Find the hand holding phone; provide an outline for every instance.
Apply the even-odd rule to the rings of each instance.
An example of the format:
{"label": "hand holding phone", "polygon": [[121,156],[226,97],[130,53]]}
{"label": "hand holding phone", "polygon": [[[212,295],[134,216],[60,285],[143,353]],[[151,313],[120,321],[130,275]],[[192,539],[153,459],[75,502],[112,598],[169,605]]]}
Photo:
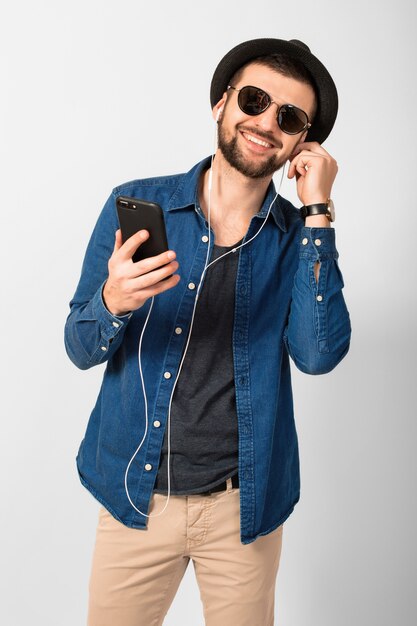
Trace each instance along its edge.
{"label": "hand holding phone", "polygon": [[[151,233],[143,228],[123,241],[121,228],[116,231],[114,250],[108,264],[109,274],[103,290],[103,298],[106,306],[112,314],[118,316],[126,314],[143,306],[147,299],[165,291],[177,285],[180,279],[179,275],[174,273],[178,268],[178,263],[175,259],[176,255],[173,250],[166,250],[158,254],[144,257],[143,252],[146,243],[150,244]],[[162,247],[166,246],[162,234]],[[136,262],[134,258],[140,258]],[[153,251],[157,251],[154,246]]]}

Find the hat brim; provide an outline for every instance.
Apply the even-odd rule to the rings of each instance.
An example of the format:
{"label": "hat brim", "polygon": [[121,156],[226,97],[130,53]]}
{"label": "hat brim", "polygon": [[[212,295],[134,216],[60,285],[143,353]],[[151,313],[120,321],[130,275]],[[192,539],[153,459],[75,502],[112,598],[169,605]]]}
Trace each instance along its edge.
{"label": "hat brim", "polygon": [[223,57],[217,66],[212,78],[210,90],[210,99],[212,109],[221,99],[229,84],[231,78],[237,70],[250,61],[262,56],[279,53],[283,53],[303,63],[310,74],[315,86],[318,100],[316,115],[312,125],[307,134],[306,141],[316,141],[322,144],[330,133],[334,125],[338,109],[338,95],[334,81],[325,67],[310,51],[306,45],[296,40],[289,41],[270,38],[262,38],[244,42],[236,46]]}

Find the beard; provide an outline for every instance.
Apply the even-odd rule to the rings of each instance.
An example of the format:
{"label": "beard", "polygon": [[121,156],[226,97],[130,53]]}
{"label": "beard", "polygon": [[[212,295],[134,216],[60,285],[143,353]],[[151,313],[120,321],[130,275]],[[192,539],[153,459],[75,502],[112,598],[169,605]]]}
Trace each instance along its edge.
{"label": "beard", "polygon": [[[254,179],[258,179],[272,176],[277,171],[286,163],[286,158],[280,158],[275,154],[269,157],[260,163],[252,162],[244,156],[238,145],[238,132],[228,141],[223,125],[222,118],[218,123],[218,147],[229,164],[238,171],[245,176]],[[265,138],[266,142],[269,139]]]}

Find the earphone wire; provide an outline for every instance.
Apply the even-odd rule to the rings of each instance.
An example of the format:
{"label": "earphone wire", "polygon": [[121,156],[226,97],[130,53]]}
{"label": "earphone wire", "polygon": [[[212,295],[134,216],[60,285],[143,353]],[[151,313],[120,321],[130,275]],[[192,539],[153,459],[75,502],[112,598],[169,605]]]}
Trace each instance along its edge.
{"label": "earphone wire", "polygon": [[269,206],[267,214],[260,227],[256,233],[249,240],[230,250],[208,263],[211,245],[211,196],[214,158],[218,143],[218,124],[219,114],[218,114],[215,128],[214,149],[212,153],[208,182],[208,236],[206,260],[197,289],[187,340],[170,396],[167,421],[168,422],[167,445],[168,456],[167,463],[167,480],[168,490],[166,503],[160,512],[149,515],[144,513],[137,508],[130,497],[127,481],[129,469],[133,461],[144,442],[148,431],[148,407],[147,398],[142,369],[141,358],[142,339],[154,304],[154,296],[152,296],[149,309],[140,337],[138,349],[138,362],[144,400],[145,414],[145,432],[139,445],[130,460],[125,472],[125,489],[129,502],[136,511],[143,516],[148,517],[155,517],[160,515],[164,512],[168,505],[170,497],[170,428],[171,408],[173,397],[182,368],[188,348],[191,336],[196,308],[200,293],[201,288],[207,269],[215,263],[229,254],[234,253],[240,248],[250,243],[259,234],[266,223],[270,213],[271,209],[279,194],[281,187],[285,170],[285,165],[281,168],[282,172],[281,179],[278,190]]}

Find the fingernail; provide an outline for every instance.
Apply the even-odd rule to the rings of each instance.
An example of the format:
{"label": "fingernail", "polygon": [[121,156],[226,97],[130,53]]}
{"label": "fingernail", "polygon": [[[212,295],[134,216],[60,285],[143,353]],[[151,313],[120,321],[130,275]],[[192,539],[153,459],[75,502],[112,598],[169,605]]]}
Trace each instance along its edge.
{"label": "fingernail", "polygon": [[169,259],[174,259],[176,257],[176,253],[173,251],[169,251],[167,255]]}

